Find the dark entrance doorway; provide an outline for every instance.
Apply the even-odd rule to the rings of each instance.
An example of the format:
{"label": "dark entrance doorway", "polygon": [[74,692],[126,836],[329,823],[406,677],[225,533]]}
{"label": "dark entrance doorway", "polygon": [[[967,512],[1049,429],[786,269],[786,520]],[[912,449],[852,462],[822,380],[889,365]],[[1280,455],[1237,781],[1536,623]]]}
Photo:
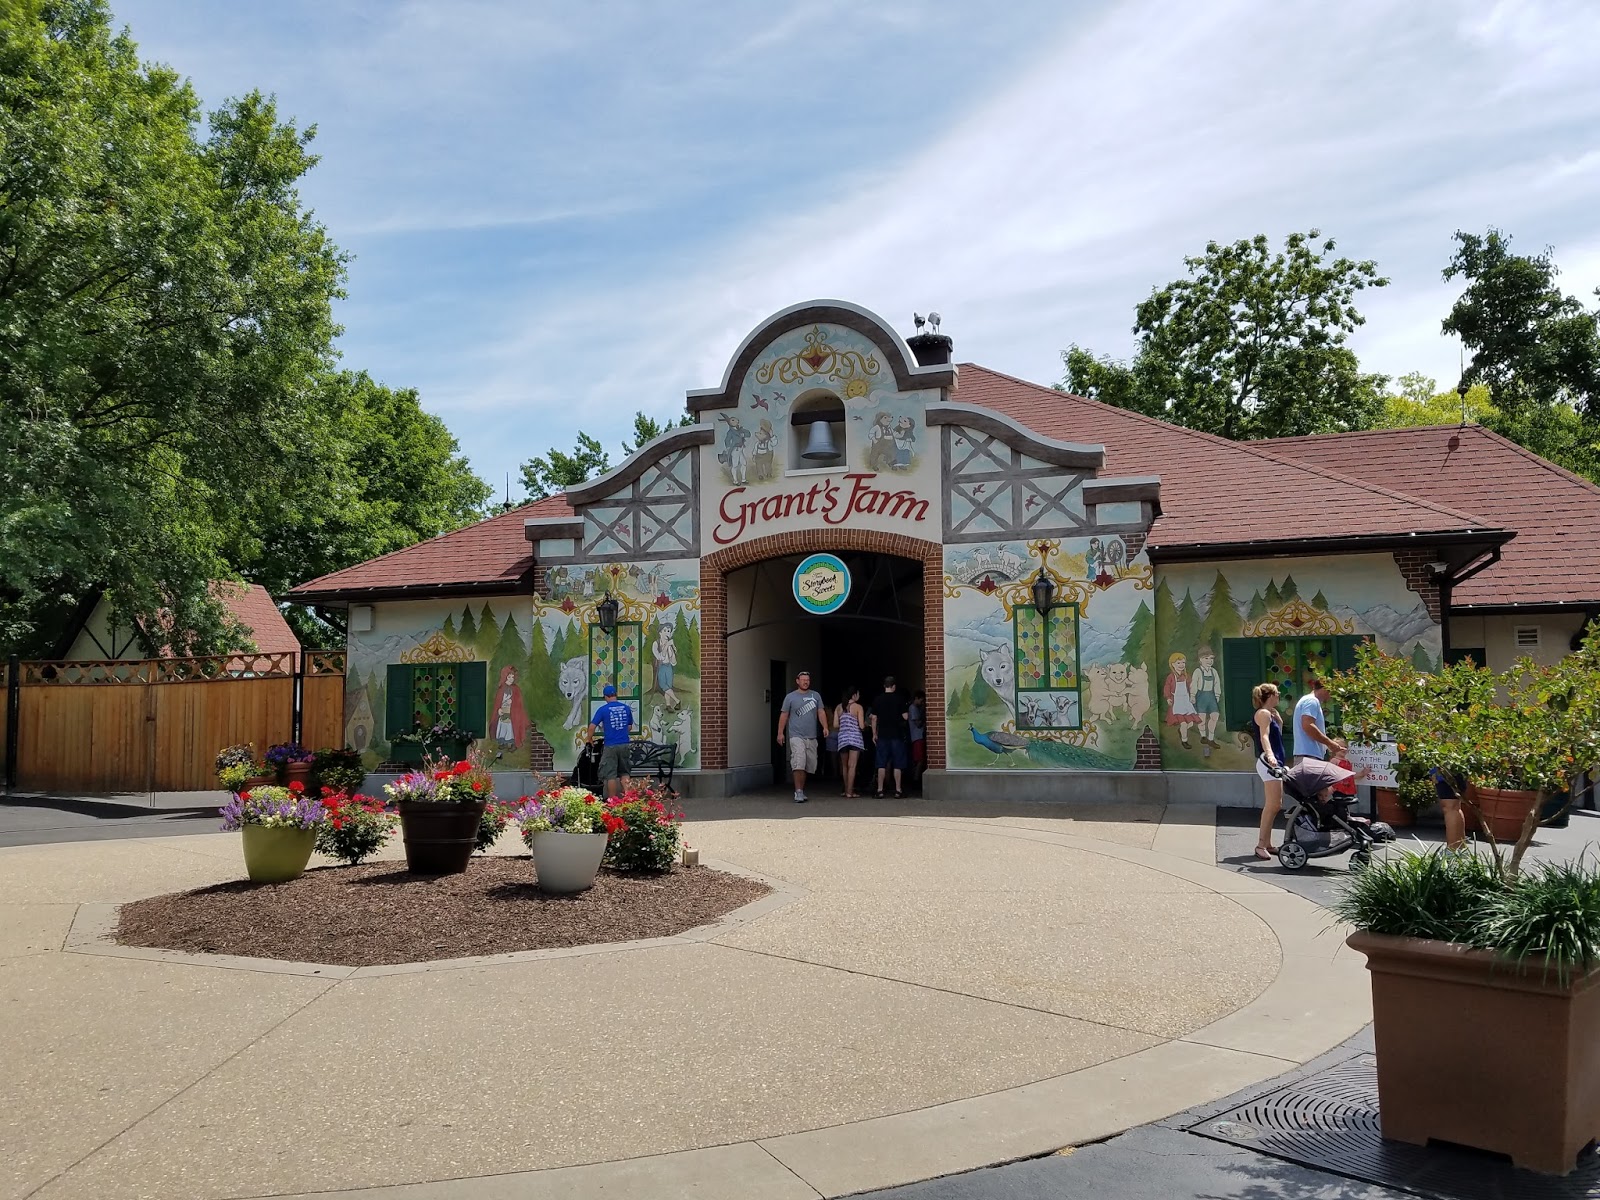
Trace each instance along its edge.
{"label": "dark entrance doorway", "polygon": [[[839,554],[851,572],[851,592],[841,609],[824,617],[804,613],[793,598],[791,579],[803,555],[770,558],[727,573],[728,766],[745,772],[746,786],[781,785],[788,779],[786,758],[775,739],[779,709],[799,670],[809,670],[830,714],[851,686],[860,688],[864,707],[879,692],[884,676],[893,674],[907,695],[925,685],[924,568],[921,560],[851,550]],[[837,780],[836,765],[826,760],[820,773]]]}

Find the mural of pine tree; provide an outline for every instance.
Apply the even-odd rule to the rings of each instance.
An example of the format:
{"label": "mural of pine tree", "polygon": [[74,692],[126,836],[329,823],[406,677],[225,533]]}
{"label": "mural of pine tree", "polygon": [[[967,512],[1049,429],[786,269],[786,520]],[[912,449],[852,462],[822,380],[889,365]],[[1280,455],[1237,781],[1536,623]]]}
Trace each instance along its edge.
{"label": "mural of pine tree", "polygon": [[1323,611],[1329,611],[1329,603],[1321,590],[1318,590],[1310,602],[1313,608]]}
{"label": "mural of pine tree", "polygon": [[1153,663],[1156,654],[1155,617],[1149,606],[1142,599],[1130,623],[1129,634],[1124,646],[1120,661],[1131,666]]}
{"label": "mural of pine tree", "polygon": [[[1154,612],[1156,636],[1160,648],[1161,668],[1164,672],[1166,656],[1173,652],[1191,650],[1176,641],[1178,618],[1177,608],[1169,584],[1164,579],[1156,589]],[[1157,665],[1152,661],[1151,668],[1154,674]]]}
{"label": "mural of pine tree", "polygon": [[1247,610],[1247,622],[1253,622],[1258,621],[1266,615],[1268,610],[1268,605],[1261,592],[1257,591],[1252,597]]}
{"label": "mural of pine tree", "polygon": [[558,691],[558,673],[546,642],[543,624],[536,618],[533,622],[527,656],[527,669],[522,685],[524,704],[530,719],[543,731],[553,730],[565,714],[565,703]]}
{"label": "mural of pine tree", "polygon": [[447,639],[453,641],[457,639],[457,635],[454,617],[454,613],[446,616],[445,620],[441,628],[442,635]]}
{"label": "mural of pine tree", "polygon": [[1174,652],[1181,651],[1188,655],[1189,660],[1187,665],[1192,669],[1195,664],[1195,654],[1201,639],[1202,622],[1191,593],[1186,589],[1184,597],[1177,609],[1173,635],[1168,641]]}
{"label": "mural of pine tree", "polygon": [[694,678],[699,678],[699,644],[694,624],[689,619],[684,609],[679,608],[676,613],[673,629],[673,642],[677,655],[676,672]]}
{"label": "mural of pine tree", "polygon": [[1267,610],[1275,610],[1283,605],[1283,595],[1275,580],[1270,580],[1264,594],[1264,598]]}
{"label": "mural of pine tree", "polygon": [[974,711],[999,703],[997,695],[979,673],[974,679],[969,692],[969,704]]}
{"label": "mural of pine tree", "polygon": [[468,607],[464,607],[462,617],[458,627],[457,640],[468,647],[474,645],[477,635],[476,623],[469,605]]}
{"label": "mural of pine tree", "polygon": [[1290,574],[1285,579],[1281,588],[1281,595],[1284,602],[1289,602],[1299,598],[1298,588]]}
{"label": "mural of pine tree", "polygon": [[1438,665],[1420,641],[1414,648],[1412,657],[1413,665],[1419,670],[1426,673],[1432,673],[1436,670]]}
{"label": "mural of pine tree", "polygon": [[1243,624],[1232,596],[1230,583],[1222,572],[1218,571],[1210,593],[1206,618],[1202,626],[1200,637],[1201,643],[1210,647],[1220,655],[1223,639],[1241,636]]}
{"label": "mural of pine tree", "polygon": [[501,630],[494,613],[486,602],[481,611],[477,626],[477,631],[472,643],[480,658],[486,661],[491,661],[501,637]]}

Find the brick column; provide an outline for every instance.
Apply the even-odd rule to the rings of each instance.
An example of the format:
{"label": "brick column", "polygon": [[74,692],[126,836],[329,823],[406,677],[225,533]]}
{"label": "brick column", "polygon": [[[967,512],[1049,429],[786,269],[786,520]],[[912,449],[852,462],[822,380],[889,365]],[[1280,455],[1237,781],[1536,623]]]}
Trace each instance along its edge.
{"label": "brick column", "polygon": [[1442,625],[1443,621],[1441,591],[1438,582],[1427,564],[1437,560],[1437,556],[1426,551],[1394,551],[1393,558],[1409,589],[1421,598],[1434,622]]}

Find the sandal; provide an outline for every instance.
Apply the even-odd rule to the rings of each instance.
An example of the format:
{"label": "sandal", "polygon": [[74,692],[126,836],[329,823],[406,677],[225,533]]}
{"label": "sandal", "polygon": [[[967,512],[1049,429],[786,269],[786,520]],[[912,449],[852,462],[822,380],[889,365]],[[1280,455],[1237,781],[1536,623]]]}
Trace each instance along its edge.
{"label": "sandal", "polygon": [[1257,845],[1254,852],[1257,859],[1269,861],[1275,857],[1274,853],[1271,849]]}
{"label": "sandal", "polygon": [[877,791],[874,796],[874,798],[881,799],[885,798],[885,794],[881,791]]}
{"label": "sandal", "polygon": [[895,791],[892,796],[897,799],[901,799],[904,798],[903,792],[899,791]]}

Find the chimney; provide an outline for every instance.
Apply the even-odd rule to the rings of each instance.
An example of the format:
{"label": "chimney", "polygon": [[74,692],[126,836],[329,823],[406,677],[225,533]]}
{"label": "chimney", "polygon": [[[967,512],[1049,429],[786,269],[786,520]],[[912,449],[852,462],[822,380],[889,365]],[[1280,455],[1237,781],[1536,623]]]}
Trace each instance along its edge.
{"label": "chimney", "polygon": [[953,340],[950,336],[937,333],[918,333],[907,339],[907,344],[914,354],[919,366],[944,365],[952,362]]}

